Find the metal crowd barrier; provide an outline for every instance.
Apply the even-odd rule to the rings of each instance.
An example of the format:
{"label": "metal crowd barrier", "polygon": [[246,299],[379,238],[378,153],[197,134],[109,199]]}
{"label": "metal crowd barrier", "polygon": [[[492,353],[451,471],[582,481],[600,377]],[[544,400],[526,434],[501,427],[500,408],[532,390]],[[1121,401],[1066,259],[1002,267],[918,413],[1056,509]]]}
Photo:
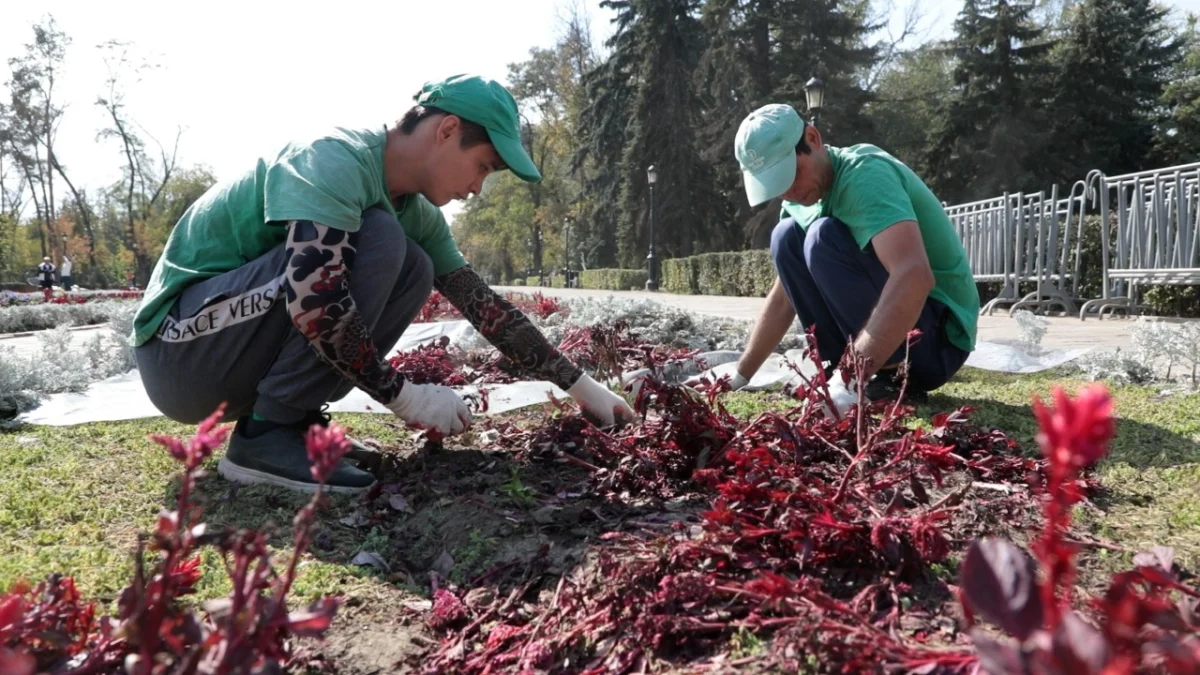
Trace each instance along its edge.
{"label": "metal crowd barrier", "polygon": [[[1140,285],[1200,285],[1200,162],[1155,170],[1108,177],[1097,171],[1090,173],[1086,183],[1098,205],[1101,219],[1102,297],[1084,302],[1079,314],[1081,320],[1092,314],[1102,317],[1106,311],[1123,310],[1127,313],[1138,308],[1136,301]],[[1116,225],[1115,238],[1111,230],[1113,219]]]}
{"label": "metal crowd barrier", "polygon": [[[1068,197],[1059,200],[1057,187],[1052,188],[1048,196],[1045,192],[1006,194],[1002,197],[946,207],[946,211],[963,242],[974,279],[978,282],[1001,282],[1001,292],[981,309],[981,314],[989,314],[1007,304],[1010,314],[1020,309],[1045,310],[1056,306],[1073,315],[1076,311],[1075,298],[1078,294],[1081,231],[1086,202],[1086,185],[1081,181],[1074,185]],[[1021,296],[1021,284],[1034,284],[1034,291]]]}

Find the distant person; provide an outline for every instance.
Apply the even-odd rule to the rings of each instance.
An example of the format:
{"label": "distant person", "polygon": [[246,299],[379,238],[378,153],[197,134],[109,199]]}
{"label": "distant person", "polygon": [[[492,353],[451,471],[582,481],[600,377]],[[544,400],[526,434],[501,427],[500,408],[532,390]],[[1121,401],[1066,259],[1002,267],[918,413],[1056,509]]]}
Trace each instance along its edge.
{"label": "distant person", "polygon": [[129,290],[136,290],[135,277],[135,272],[131,269],[127,270],[126,277],[126,288]]}
{"label": "distant person", "polygon": [[[523,148],[517,106],[510,93],[494,81],[463,75],[424,85],[413,107],[393,126],[334,130],[261,159],[245,174],[212,187],[189,208],[172,231],[148,285],[134,325],[137,363],[150,400],[171,419],[193,424],[227,401],[226,419],[237,419],[227,455],[218,464],[222,476],[244,483],[267,483],[300,490],[313,490],[303,436],[309,425],[329,423],[323,407],[358,387],[412,427],[457,435],[469,426],[472,414],[457,393],[443,385],[412,383],[384,359],[436,287],[504,355],[530,373],[559,386],[603,425],[634,418],[631,407],[556,350],[522,312],[491,289],[463,258],[439,207],[479,192],[486,177],[506,168],[525,181],[538,182],[542,176]],[[333,492],[358,492],[369,488],[375,477],[344,461],[330,481]]]}
{"label": "distant person", "polygon": [[53,291],[55,266],[51,263],[51,258],[47,256],[43,258],[43,262],[39,265],[38,270],[44,301],[48,302],[51,300]]}
{"label": "distant person", "polygon": [[[909,167],[876,146],[861,144],[843,148],[824,145],[818,128],[806,123],[792,106],[774,104],[755,110],[739,126],[734,149],[743,173],[744,185],[751,207],[783,196],[782,219],[771,235],[771,254],[779,278],[768,295],[732,384],[735,389],[743,387],[782,340],[798,314],[805,329],[814,326],[821,360],[837,365],[851,340],[857,352],[872,360],[867,377],[879,371],[867,392],[894,393],[893,373],[906,356],[906,335],[916,327],[923,335],[909,353],[909,390],[917,394],[942,387],[962,366],[975,346],[980,301],[962,243],[937,197]],[[840,371],[830,374],[831,395],[840,414],[857,401],[859,382],[844,383]]]}
{"label": "distant person", "polygon": [[60,276],[60,280],[64,290],[68,292],[72,290],[73,281],[72,272],[73,268],[73,264],[67,255],[63,254]]}

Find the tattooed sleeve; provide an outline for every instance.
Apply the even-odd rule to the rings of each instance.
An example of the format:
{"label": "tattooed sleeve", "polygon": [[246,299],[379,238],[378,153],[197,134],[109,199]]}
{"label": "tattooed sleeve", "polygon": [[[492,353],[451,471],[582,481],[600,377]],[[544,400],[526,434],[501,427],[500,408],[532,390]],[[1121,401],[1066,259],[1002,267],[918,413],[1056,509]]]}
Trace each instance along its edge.
{"label": "tattooed sleeve", "polygon": [[317,355],[355,385],[383,404],[392,401],[400,390],[404,379],[381,359],[349,291],[348,274],[354,263],[358,235],[308,221],[293,221],[290,225],[287,245],[288,259],[285,282],[288,311],[294,324],[309,341]]}
{"label": "tattooed sleeve", "polygon": [[565,390],[570,388],[581,376],[582,370],[550,344],[543,335],[522,312],[490,288],[476,272],[468,266],[435,279],[435,286],[463,315],[475,328],[512,362]]}

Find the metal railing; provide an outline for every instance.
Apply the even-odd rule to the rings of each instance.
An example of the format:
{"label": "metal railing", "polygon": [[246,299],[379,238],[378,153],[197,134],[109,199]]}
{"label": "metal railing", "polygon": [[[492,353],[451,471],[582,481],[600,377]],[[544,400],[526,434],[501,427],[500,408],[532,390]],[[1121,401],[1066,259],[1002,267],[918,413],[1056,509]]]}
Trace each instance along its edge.
{"label": "metal railing", "polygon": [[[1085,302],[1079,311],[1081,320],[1092,314],[1102,317],[1107,312],[1137,310],[1138,287],[1146,285],[1200,285],[1200,162],[1154,170],[1109,177],[1095,170],[1087,177],[1087,185],[1098,208],[1101,221],[1102,297]],[[1111,232],[1114,220],[1116,232]]]}
{"label": "metal railing", "polygon": [[[1200,163],[1109,177],[1096,170],[1073,185],[1067,197],[1059,198],[1057,185],[1048,192],[1006,194],[1001,197],[944,207],[962,241],[975,281],[1002,283],[1001,292],[981,309],[983,315],[1007,305],[1010,314],[1020,309],[1043,311],[1058,308],[1083,320],[1090,315],[1139,310],[1137,300],[1140,287],[1150,285],[1200,285]],[[1085,216],[1099,215],[1101,298],[1080,298]],[[1023,296],[1020,292],[1023,285],[1035,289]]]}
{"label": "metal railing", "polygon": [[[1059,199],[1057,187],[1053,187],[1048,196],[1045,192],[1006,194],[1000,197],[945,208],[963,243],[974,279],[978,282],[998,282],[1002,284],[999,294],[982,308],[981,314],[989,314],[1007,304],[1010,314],[1019,309],[1045,310],[1057,306],[1071,314],[1075,314],[1075,298],[1078,294],[1081,230],[1086,203],[1084,182],[1080,180],[1067,198]],[[1034,290],[1024,295],[1020,294],[1021,284],[1034,284]]]}

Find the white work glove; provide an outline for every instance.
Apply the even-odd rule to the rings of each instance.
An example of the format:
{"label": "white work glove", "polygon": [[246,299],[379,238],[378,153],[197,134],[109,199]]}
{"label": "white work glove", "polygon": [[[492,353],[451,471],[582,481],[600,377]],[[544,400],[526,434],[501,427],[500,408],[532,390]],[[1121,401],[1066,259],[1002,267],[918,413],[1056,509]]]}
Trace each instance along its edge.
{"label": "white work glove", "polygon": [[[710,384],[715,384],[722,376],[717,374],[713,368],[685,381],[684,385],[694,389],[701,384],[704,379],[708,380]],[[729,387],[731,391],[738,391],[749,385],[749,380],[735,369],[730,375]]]}
{"label": "white work glove", "polygon": [[631,422],[635,420],[636,414],[625,399],[609,390],[585,373],[579,379],[567,392],[579,405],[584,414],[596,420],[601,428],[612,426],[618,422]]}
{"label": "white work glove", "polygon": [[[844,382],[840,370],[835,370],[827,380],[830,399],[836,411],[837,418],[844,417],[851,406],[858,402],[858,396],[856,383],[852,378],[848,384]],[[821,402],[827,415],[831,414],[827,403]]]}
{"label": "white work glove", "polygon": [[472,417],[467,405],[456,392],[445,386],[429,384],[416,384],[406,381],[395,399],[385,406],[409,425],[415,428],[433,430],[443,435],[452,435],[460,433],[470,425]]}

